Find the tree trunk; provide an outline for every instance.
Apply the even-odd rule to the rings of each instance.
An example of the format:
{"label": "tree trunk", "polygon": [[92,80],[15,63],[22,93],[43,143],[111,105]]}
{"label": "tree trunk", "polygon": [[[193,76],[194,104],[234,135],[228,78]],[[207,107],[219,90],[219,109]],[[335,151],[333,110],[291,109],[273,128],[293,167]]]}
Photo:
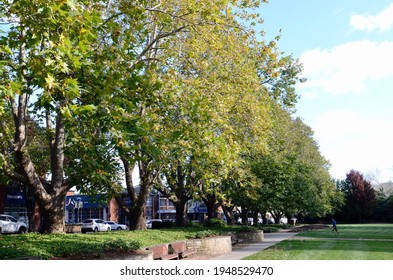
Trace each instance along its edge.
{"label": "tree trunk", "polygon": [[141,184],[139,193],[136,200],[130,202],[132,203],[129,213],[129,226],[130,230],[141,230],[146,229],[146,212],[145,210],[146,206],[146,202],[148,198],[151,189],[151,185],[147,185]]}
{"label": "tree trunk", "polygon": [[44,204],[43,209],[41,212],[44,223],[42,229],[42,233],[63,233],[65,224],[65,213],[64,211],[65,207],[65,203],[66,195],[62,196],[58,195],[52,199],[48,202]]}
{"label": "tree trunk", "polygon": [[215,196],[213,195],[205,197],[204,196],[203,200],[207,208],[207,215],[208,219],[215,218],[217,218],[216,211],[218,208],[218,201],[217,201]]}
{"label": "tree trunk", "polygon": [[258,211],[253,211],[253,225],[258,225],[259,224],[258,217]]}
{"label": "tree trunk", "polygon": [[235,221],[234,222],[234,218],[232,214],[232,211],[234,207],[229,207],[224,204],[221,205],[221,206],[223,210],[225,216],[227,220],[227,224],[230,225],[234,225]]}
{"label": "tree trunk", "polygon": [[[15,152],[17,161],[25,177],[28,188],[28,192],[32,193],[39,206],[44,224],[41,230],[46,233],[53,233],[64,232],[64,226],[65,204],[66,194],[68,189],[68,185],[55,185],[56,182],[53,182],[45,188],[35,170],[33,164],[30,159],[28,152],[24,150],[16,150]],[[47,192],[46,188],[52,190],[51,195]]]}
{"label": "tree trunk", "polygon": [[146,229],[146,215],[144,209],[145,208],[137,207],[132,207],[132,209],[130,211],[128,216],[129,220],[129,226],[130,230],[141,230]]}
{"label": "tree trunk", "polygon": [[123,203],[121,196],[115,197],[119,205],[126,213],[128,217],[129,221],[129,230],[141,230],[146,229],[146,212],[145,214],[146,203],[153,185],[154,179],[153,172],[146,169],[147,163],[141,162],[143,161],[138,162],[139,171],[141,183],[140,184],[140,190],[137,194],[133,185],[132,176],[134,165],[130,163],[128,159],[124,156],[121,156],[125,172],[125,177],[127,192],[128,197],[130,198],[131,204],[129,208]]}
{"label": "tree trunk", "polygon": [[174,203],[174,205],[176,209],[176,226],[178,226],[183,227],[187,225],[186,207],[186,201],[182,200],[181,200],[176,203]]}
{"label": "tree trunk", "polygon": [[243,207],[242,206],[241,213],[242,224],[248,224],[248,209],[247,209]]}

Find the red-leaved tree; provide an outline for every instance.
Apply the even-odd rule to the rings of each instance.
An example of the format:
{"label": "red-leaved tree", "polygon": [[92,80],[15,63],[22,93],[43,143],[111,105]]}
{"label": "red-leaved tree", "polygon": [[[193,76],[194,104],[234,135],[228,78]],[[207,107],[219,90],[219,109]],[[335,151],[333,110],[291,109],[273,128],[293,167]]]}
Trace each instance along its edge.
{"label": "red-leaved tree", "polygon": [[346,179],[343,187],[346,197],[347,210],[349,215],[356,215],[358,222],[362,222],[362,219],[369,217],[372,215],[376,202],[376,198],[375,191],[369,181],[367,181],[359,171],[352,170],[346,175]]}

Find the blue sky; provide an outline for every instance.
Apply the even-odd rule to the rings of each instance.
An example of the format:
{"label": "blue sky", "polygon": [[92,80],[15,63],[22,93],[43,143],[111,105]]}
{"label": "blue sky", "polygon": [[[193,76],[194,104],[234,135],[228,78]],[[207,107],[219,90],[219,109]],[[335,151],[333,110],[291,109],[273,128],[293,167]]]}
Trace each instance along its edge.
{"label": "blue sky", "polygon": [[347,173],[352,169],[358,170],[368,177],[380,183],[393,179],[393,43],[393,1],[337,0],[325,1],[293,0],[272,0],[267,4],[260,5],[259,12],[265,21],[262,26],[268,39],[278,35],[281,28],[281,38],[278,44],[281,51],[298,58],[304,67],[303,75],[308,81],[298,85],[297,90],[301,97],[297,107],[297,115],[315,131],[314,138],[318,141],[321,153],[331,162],[330,174],[337,179],[344,179]]}

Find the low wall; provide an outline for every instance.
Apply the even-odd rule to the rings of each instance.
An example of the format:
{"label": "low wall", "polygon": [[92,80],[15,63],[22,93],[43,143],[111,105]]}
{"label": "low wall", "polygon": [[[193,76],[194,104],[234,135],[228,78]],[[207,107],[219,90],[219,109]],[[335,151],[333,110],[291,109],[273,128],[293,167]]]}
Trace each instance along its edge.
{"label": "low wall", "polygon": [[186,241],[187,247],[188,248],[197,250],[199,254],[212,256],[224,254],[228,253],[232,251],[232,246],[231,237],[229,236],[216,236],[212,237],[208,237],[200,239],[191,239]]}
{"label": "low wall", "polygon": [[68,233],[80,233],[81,231],[81,225],[65,225],[65,232]]}
{"label": "low wall", "polygon": [[238,232],[237,234],[238,242],[241,243],[251,243],[260,242],[264,240],[264,235],[263,230],[256,230],[258,231],[244,232]]}
{"label": "low wall", "polygon": [[[264,235],[262,229],[257,231],[247,232],[232,233],[226,236],[218,236],[208,237],[200,239],[191,239],[185,240],[188,249],[197,249],[198,254],[202,255],[215,256],[230,253],[232,249],[233,240],[235,239],[240,243],[249,243],[260,242],[264,240]],[[129,260],[153,260],[152,252],[147,250],[145,251],[140,251],[136,254],[132,254],[125,259]]]}

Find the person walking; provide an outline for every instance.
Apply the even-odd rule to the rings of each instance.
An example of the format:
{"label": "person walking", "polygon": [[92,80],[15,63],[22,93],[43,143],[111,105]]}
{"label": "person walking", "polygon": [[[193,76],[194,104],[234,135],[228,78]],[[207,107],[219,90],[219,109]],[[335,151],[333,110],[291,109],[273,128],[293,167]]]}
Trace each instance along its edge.
{"label": "person walking", "polygon": [[335,219],[333,217],[332,219],[332,236],[334,234],[334,230],[339,236],[339,233],[337,229],[337,223]]}

